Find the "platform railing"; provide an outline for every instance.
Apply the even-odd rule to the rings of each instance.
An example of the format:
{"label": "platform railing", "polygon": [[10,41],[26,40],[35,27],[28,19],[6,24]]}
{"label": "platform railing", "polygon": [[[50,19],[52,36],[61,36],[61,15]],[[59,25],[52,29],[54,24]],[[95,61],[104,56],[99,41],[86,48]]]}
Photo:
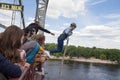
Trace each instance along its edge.
{"label": "platform railing", "polygon": [[31,66],[30,67],[25,69],[22,74],[20,78],[12,78],[8,80],[34,80],[34,76],[35,72],[34,73],[34,68],[35,67]]}

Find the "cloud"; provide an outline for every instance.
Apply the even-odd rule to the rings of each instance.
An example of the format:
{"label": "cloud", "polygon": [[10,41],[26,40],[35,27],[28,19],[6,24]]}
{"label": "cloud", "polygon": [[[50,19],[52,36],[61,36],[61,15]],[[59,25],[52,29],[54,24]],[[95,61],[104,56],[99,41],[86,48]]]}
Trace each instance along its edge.
{"label": "cloud", "polygon": [[107,16],[103,16],[104,18],[113,19],[120,19],[120,14],[116,13],[112,13],[110,14],[105,15]]}
{"label": "cloud", "polygon": [[0,9],[0,15],[1,13],[0,18],[0,23],[6,25],[10,25],[11,18],[12,14],[12,11],[4,10]]}
{"label": "cloud", "polygon": [[[88,2],[90,6],[91,5],[95,5],[100,4],[109,0],[59,0],[61,1],[55,0],[49,0],[49,2],[47,12],[47,17],[56,19],[63,20],[66,22],[73,20],[77,20],[78,26],[77,30],[74,31],[73,33],[74,33],[70,38],[69,45],[83,46],[90,47],[97,46],[95,47],[108,48],[116,48],[120,49],[120,35],[119,37],[120,29],[120,17],[119,13],[113,13],[102,16],[95,16],[93,12],[90,12],[90,11],[86,9],[86,2]],[[62,25],[55,24],[57,25],[55,25],[51,23],[47,22],[46,27],[52,26],[58,26],[53,28],[55,29],[50,31],[53,32],[57,35],[53,36],[45,33],[46,37],[46,42],[49,43],[57,43],[57,39],[58,37],[62,32],[65,28],[69,26],[69,23],[62,23],[62,21],[59,23]],[[6,25],[9,25],[11,22],[11,11],[8,11],[0,10],[0,22]],[[33,17],[29,17],[27,21],[26,19],[27,24],[26,22],[27,25],[31,23],[34,19]],[[67,21],[67,20],[63,18],[74,18],[76,19],[71,19]],[[81,28],[79,26],[86,26]],[[7,1],[9,0],[4,0],[4,2]],[[101,19],[105,19],[105,23],[104,20]],[[28,14],[27,16],[29,16]],[[19,22],[18,20],[17,22]],[[59,27],[59,31],[58,29]],[[0,30],[1,32],[1,28]],[[101,24],[103,25],[100,25]]]}
{"label": "cloud", "polygon": [[1,3],[12,3],[11,0],[0,0]]}
{"label": "cloud", "polygon": [[50,27],[50,25],[49,24],[45,24],[45,27]]}
{"label": "cloud", "polygon": [[65,23],[62,25],[66,27],[70,26],[70,23]]}
{"label": "cloud", "polygon": [[120,19],[118,20],[116,20],[110,21],[104,24],[104,25],[114,27],[120,27]]}
{"label": "cloud", "polygon": [[4,29],[0,27],[0,33],[4,31]]}
{"label": "cloud", "polygon": [[118,27],[120,27],[120,14],[118,13],[109,13],[111,14],[107,14],[101,17],[108,20],[106,23],[104,23],[105,26]]}
{"label": "cloud", "polygon": [[[84,36],[84,38],[86,33],[86,36],[93,36],[95,38],[96,37],[101,38],[108,39],[108,37],[111,39],[118,37],[120,36],[118,35],[120,31],[120,28],[118,27],[112,27],[101,25],[98,25],[94,26],[88,26],[81,30],[80,33],[85,35]],[[112,38],[110,38],[110,37],[111,37]]]}
{"label": "cloud", "polygon": [[[120,30],[120,28],[118,27],[112,27],[101,25],[98,25],[94,26],[88,26],[83,29],[80,30],[80,34],[82,35],[79,35],[79,38],[82,38],[80,40],[82,43],[82,45],[91,47],[94,46],[104,48],[119,48],[120,50],[119,46],[120,48],[120,43],[118,43],[118,42],[120,38],[120,34],[119,36]],[[77,42],[79,42],[78,40]]]}
{"label": "cloud", "polygon": [[47,11],[47,16],[51,18],[56,18],[56,19],[60,17],[61,16],[68,18],[74,18],[78,16],[78,14],[85,14],[85,1],[87,0],[60,0],[59,2],[56,0],[50,0],[49,3]]}
{"label": "cloud", "polygon": [[[82,46],[91,47],[95,46],[101,48],[116,48],[120,49],[120,37],[119,32],[120,34],[120,28],[118,27],[112,27],[101,25],[96,25],[92,26],[87,26],[82,29],[81,29],[78,31],[74,31],[72,36],[70,38],[69,45]],[[48,34],[44,34],[46,35],[46,43],[57,43],[57,39],[61,32],[62,31],[52,31],[54,32],[58,35],[54,36],[52,36]]]}
{"label": "cloud", "polygon": [[25,21],[27,22],[26,25],[27,26],[31,23],[35,22],[34,21],[34,17],[27,17],[29,18]]}
{"label": "cloud", "polygon": [[[6,26],[12,25],[11,24],[12,20],[12,11],[10,10],[4,10],[0,9],[0,23]],[[15,20],[14,26],[15,25],[19,25],[17,26],[21,25],[20,20],[20,13],[19,12],[15,12],[14,16],[16,17],[14,19],[13,17],[13,22]]]}
{"label": "cloud", "polygon": [[59,30],[63,31],[64,29],[70,26],[70,23],[63,23],[59,28]]}
{"label": "cloud", "polygon": [[89,0],[91,1],[87,0],[89,3],[90,1],[90,5],[95,5],[108,1],[106,0]]}

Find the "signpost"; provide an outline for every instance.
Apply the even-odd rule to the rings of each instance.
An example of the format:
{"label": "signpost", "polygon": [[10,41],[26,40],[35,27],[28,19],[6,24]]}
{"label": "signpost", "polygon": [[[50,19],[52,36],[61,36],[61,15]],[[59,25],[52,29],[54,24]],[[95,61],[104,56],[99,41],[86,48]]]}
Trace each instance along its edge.
{"label": "signpost", "polygon": [[4,3],[0,3],[0,7],[1,9],[10,10],[19,11],[23,11],[23,6],[19,5],[9,4]]}

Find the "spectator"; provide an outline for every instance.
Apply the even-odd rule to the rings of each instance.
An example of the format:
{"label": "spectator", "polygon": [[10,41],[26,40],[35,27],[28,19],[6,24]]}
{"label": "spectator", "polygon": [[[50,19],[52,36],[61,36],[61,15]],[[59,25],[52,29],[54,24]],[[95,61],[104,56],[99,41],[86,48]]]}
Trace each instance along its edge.
{"label": "spectator", "polygon": [[46,29],[45,29],[39,25],[39,22],[35,20],[35,22],[28,25],[24,30],[24,31],[29,30],[30,32],[30,36],[34,34],[32,34],[33,29],[35,29],[36,35],[38,31],[39,30],[43,31],[52,35],[56,35],[55,34]]}
{"label": "spectator", "polygon": [[24,35],[23,37],[23,31],[21,29],[14,25],[9,26],[3,33],[2,33],[0,41],[0,73],[1,73],[8,78],[16,78],[21,76],[22,72],[21,68],[20,67],[20,66],[13,64],[15,63],[19,63],[21,61],[20,58],[20,52],[17,50],[21,47],[21,43],[23,42]]}
{"label": "spectator", "polygon": [[25,50],[26,54],[26,59],[28,63],[33,64],[35,60],[36,59],[34,59],[36,54],[39,50],[40,49],[40,45],[34,40],[30,41],[29,41],[25,43],[21,46],[21,49]]}
{"label": "spectator", "polygon": [[21,76],[22,72],[21,68],[20,67],[20,66],[14,64],[7,59],[0,53],[0,73],[2,74],[7,78],[17,78]]}
{"label": "spectator", "polygon": [[30,39],[29,40],[30,36],[30,32],[27,28],[25,31],[24,29],[24,37],[23,44],[29,41]]}
{"label": "spectator", "polygon": [[36,36],[36,41],[41,45],[40,48],[39,52],[37,53],[35,58],[36,62],[35,61],[34,65],[36,68],[34,69],[36,69],[38,74],[42,77],[42,80],[44,78],[45,74],[43,66],[43,63],[50,58],[51,58],[50,53],[48,51],[44,50],[44,48],[45,36],[43,34],[39,34],[37,35]]}

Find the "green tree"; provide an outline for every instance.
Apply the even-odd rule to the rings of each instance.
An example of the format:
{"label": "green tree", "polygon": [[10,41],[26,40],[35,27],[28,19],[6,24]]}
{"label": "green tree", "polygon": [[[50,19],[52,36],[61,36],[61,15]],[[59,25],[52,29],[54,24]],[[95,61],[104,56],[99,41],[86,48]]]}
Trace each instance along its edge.
{"label": "green tree", "polygon": [[[93,47],[93,48],[79,46],[77,47],[71,45],[67,47],[67,49],[66,56],[70,56],[71,58],[74,57],[82,57],[87,58],[94,57],[100,59],[108,60],[112,61],[116,61],[116,62],[120,63],[120,50],[116,49],[105,49]],[[50,44],[46,44],[45,47],[46,48],[49,50],[54,49],[56,49],[57,45],[53,43],[48,43]],[[65,47],[64,45],[63,51],[60,53],[59,53],[53,54],[58,57],[63,55]]]}
{"label": "green tree", "polygon": [[106,55],[104,54],[100,54],[100,59],[105,60],[106,60]]}

